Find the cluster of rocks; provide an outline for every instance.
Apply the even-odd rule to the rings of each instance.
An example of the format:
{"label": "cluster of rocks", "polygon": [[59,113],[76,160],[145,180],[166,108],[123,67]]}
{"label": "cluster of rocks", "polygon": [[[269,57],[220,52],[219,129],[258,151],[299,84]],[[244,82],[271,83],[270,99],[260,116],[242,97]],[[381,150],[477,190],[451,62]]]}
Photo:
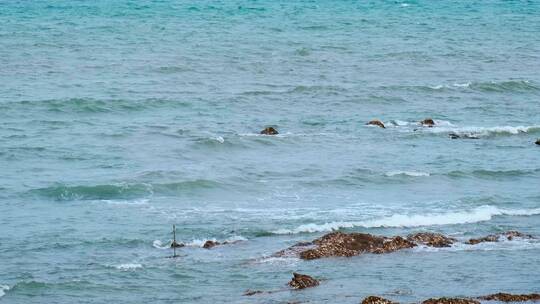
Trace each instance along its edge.
{"label": "cluster of rocks", "polygon": [[[458,241],[454,238],[437,233],[426,232],[411,234],[406,237],[396,236],[391,237],[379,236],[363,233],[354,233],[332,232],[310,242],[302,242],[274,254],[274,256],[280,257],[287,256],[298,256],[302,259],[309,260],[317,259],[327,257],[349,257],[367,253],[380,254],[393,252],[404,249],[411,248],[421,245],[432,247],[449,247]],[[482,238],[474,239],[470,239],[466,244],[474,245],[483,242],[495,242],[505,238],[509,240],[516,237],[525,238],[532,238],[532,236],[515,231],[509,231],[504,233],[496,235],[490,235]]]}
{"label": "cluster of rocks", "polygon": [[[420,125],[426,127],[433,127],[436,125],[435,121],[431,118],[427,118],[419,122]],[[366,125],[372,125],[377,126],[382,128],[386,128],[383,122],[379,120],[372,120],[368,122],[367,121]]]}
{"label": "cluster of rocks", "polygon": [[[540,294],[535,293],[529,294],[516,294],[502,293],[493,294],[474,298],[450,298],[446,297],[438,298],[431,298],[423,301],[421,304],[480,304],[479,300],[488,301],[514,302],[536,301],[540,300]],[[360,303],[365,304],[398,304],[398,303],[381,297],[375,296],[368,296]]]}

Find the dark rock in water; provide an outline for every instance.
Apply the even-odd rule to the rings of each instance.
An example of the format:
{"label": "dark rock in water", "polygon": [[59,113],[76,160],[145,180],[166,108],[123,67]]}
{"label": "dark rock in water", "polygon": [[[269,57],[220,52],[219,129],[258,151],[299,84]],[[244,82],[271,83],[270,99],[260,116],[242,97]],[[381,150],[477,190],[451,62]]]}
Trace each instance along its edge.
{"label": "dark rock in water", "polygon": [[540,299],[540,294],[535,293],[529,294],[516,294],[500,293],[496,293],[498,294],[486,295],[488,296],[479,297],[479,299],[491,301],[512,302],[534,301],[539,301]]}
{"label": "dark rock in water", "polygon": [[449,137],[453,139],[459,139],[460,137],[461,136],[455,133],[449,133]]}
{"label": "dark rock in water", "polygon": [[177,241],[173,241],[170,246],[172,248],[178,248],[186,246],[184,245],[186,244],[175,242]]}
{"label": "dark rock in water", "polygon": [[537,139],[535,143],[536,145],[540,145],[540,139]]}
{"label": "dark rock in water", "polygon": [[209,240],[204,243],[203,248],[208,249],[209,249],[218,245],[220,245],[220,243],[216,241],[213,241]]}
{"label": "dark rock in water", "polygon": [[449,247],[457,240],[437,233],[423,232],[421,233],[411,234],[407,236],[407,240],[415,243],[420,244],[426,245],[432,247]]}
{"label": "dark rock in water", "polygon": [[365,124],[368,125],[373,125],[378,126],[382,128],[385,128],[385,125],[379,120],[372,120],[370,121],[369,122]]}
{"label": "dark rock in water", "polygon": [[422,302],[422,304],[480,304],[480,302],[476,300],[468,298],[448,298],[444,297],[442,298],[431,298]]}
{"label": "dark rock in water", "polygon": [[434,120],[430,118],[428,118],[424,119],[424,120],[420,122],[422,126],[433,127],[435,124]]}
{"label": "dark rock in water", "polygon": [[393,252],[402,249],[415,247],[415,244],[399,236],[391,238],[361,233],[352,233],[348,234],[340,232],[333,232],[313,241],[315,248],[310,249],[300,252],[300,258],[308,260],[326,257],[338,257],[336,256],[348,257],[358,255],[364,253],[377,253],[377,254]]}
{"label": "dark rock in water", "polygon": [[495,234],[489,235],[485,237],[475,239],[471,239],[466,242],[466,244],[474,245],[479,243],[488,242],[497,242],[505,238],[508,240],[511,240],[516,237],[522,238],[526,238],[530,239],[534,237],[531,235],[524,234],[520,232],[516,231],[509,231],[499,234]]}
{"label": "dark rock in water", "polygon": [[471,133],[472,134],[464,134],[460,135],[456,133],[452,132],[453,133],[449,133],[449,137],[453,139],[457,139],[461,138],[468,139],[478,139],[480,138],[476,135]]}
{"label": "dark rock in water", "polygon": [[398,303],[381,297],[375,296],[368,296],[362,300],[361,304],[398,304]]}
{"label": "dark rock in water", "polygon": [[266,127],[265,129],[260,132],[260,134],[267,135],[276,135],[280,133],[274,128],[272,127]]}
{"label": "dark rock in water", "polygon": [[258,290],[249,290],[249,289],[244,292],[244,296],[250,296],[263,293],[265,292]]}
{"label": "dark rock in water", "polygon": [[297,273],[293,273],[293,277],[291,281],[287,284],[291,287],[295,289],[302,289],[307,288],[314,287],[319,285],[319,281],[310,276]]}

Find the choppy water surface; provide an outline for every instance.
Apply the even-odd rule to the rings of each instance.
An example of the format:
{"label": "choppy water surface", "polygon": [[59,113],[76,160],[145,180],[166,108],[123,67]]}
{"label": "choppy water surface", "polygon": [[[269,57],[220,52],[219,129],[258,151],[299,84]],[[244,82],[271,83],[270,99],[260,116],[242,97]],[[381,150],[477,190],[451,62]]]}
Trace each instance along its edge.
{"label": "choppy water surface", "polygon": [[[153,1],[3,1],[0,13],[0,303],[279,303],[289,301],[310,301],[314,303],[358,303],[364,296],[377,294],[408,303],[432,296],[472,296],[495,292],[538,292],[540,280],[535,271],[540,262],[540,241],[520,240],[474,246],[459,245],[443,249],[413,249],[391,254],[305,261],[292,258],[268,258],[273,252],[337,229],[391,235],[422,231],[443,232],[462,239],[513,229],[540,236],[540,148],[533,144],[540,134],[540,2],[536,1]],[[283,289],[294,270],[325,279],[319,288],[297,292]],[[168,260],[171,224],[177,224],[177,239],[189,245],[179,250],[182,258]],[[208,250],[199,247],[207,239],[242,241]],[[267,124],[277,127],[281,134],[274,137],[257,135]],[[439,123],[433,128],[419,128],[417,121],[431,116]],[[246,289],[281,290],[251,297],[241,296]],[[386,130],[363,124],[376,117],[386,122]],[[479,139],[450,139],[447,134],[473,135]]]}

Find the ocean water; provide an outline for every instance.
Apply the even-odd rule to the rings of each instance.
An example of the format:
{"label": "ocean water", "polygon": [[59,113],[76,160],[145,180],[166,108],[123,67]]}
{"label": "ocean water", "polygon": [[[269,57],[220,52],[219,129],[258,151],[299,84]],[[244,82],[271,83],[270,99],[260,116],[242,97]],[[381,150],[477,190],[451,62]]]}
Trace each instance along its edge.
{"label": "ocean water", "polygon": [[[474,296],[501,291],[522,293],[539,292],[540,240],[518,240],[474,246],[460,245],[442,249],[417,248],[389,254],[304,261],[293,258],[271,258],[270,254],[301,241],[310,240],[337,229],[385,235],[400,235],[423,231],[442,232],[461,239],[516,229],[540,237],[540,148],[533,143],[540,135],[540,1],[419,1],[263,1],[257,0],[201,1],[37,1],[0,1],[0,303],[283,303],[302,300],[312,303],[359,303],[364,296],[379,295],[403,302],[413,302],[434,296]],[[324,279],[320,287],[292,292],[285,286],[294,271]],[[178,250],[181,258],[169,259],[172,224],[177,225],[177,239],[189,245]],[[240,241],[208,250],[200,248],[205,240]],[[268,125],[280,130],[279,136],[262,136],[257,133]],[[421,128],[417,122],[431,116],[438,122],[435,128]],[[382,119],[387,129],[365,126],[370,119]],[[243,296],[246,289],[274,291],[249,297]],[[476,136],[478,139],[449,139],[451,133]]]}

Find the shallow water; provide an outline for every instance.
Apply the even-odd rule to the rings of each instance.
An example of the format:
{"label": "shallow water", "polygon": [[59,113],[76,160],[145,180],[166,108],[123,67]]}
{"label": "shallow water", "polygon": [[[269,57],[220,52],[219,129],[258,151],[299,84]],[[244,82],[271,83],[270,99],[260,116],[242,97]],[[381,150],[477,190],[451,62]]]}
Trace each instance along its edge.
{"label": "shallow water", "polygon": [[[540,280],[533,270],[540,264],[540,241],[520,240],[474,246],[460,245],[445,249],[418,248],[390,254],[307,261],[290,258],[270,258],[270,254],[303,240],[310,240],[335,229],[390,235],[422,231],[443,232],[462,239],[513,229],[540,236],[540,149],[533,143],[540,135],[540,1],[343,1],[153,1],[57,1],[5,2],[0,12],[0,302],[11,303],[280,303],[288,301],[310,301],[314,303],[358,303],[364,296],[377,294],[408,303],[433,296],[473,296],[496,292],[539,292]],[[285,285],[294,270],[324,279],[321,287],[298,292],[287,290]],[[177,225],[177,238],[189,246],[178,250],[181,258],[169,260],[172,223]],[[241,241],[209,250],[199,248],[206,239]],[[277,136],[259,136],[258,131],[271,124],[282,133]],[[432,116],[438,124],[433,128],[419,128],[417,121]],[[277,292],[249,297],[242,295],[247,288]],[[374,117],[385,121],[386,129],[363,125]],[[447,134],[472,135],[479,139],[450,139]]]}

